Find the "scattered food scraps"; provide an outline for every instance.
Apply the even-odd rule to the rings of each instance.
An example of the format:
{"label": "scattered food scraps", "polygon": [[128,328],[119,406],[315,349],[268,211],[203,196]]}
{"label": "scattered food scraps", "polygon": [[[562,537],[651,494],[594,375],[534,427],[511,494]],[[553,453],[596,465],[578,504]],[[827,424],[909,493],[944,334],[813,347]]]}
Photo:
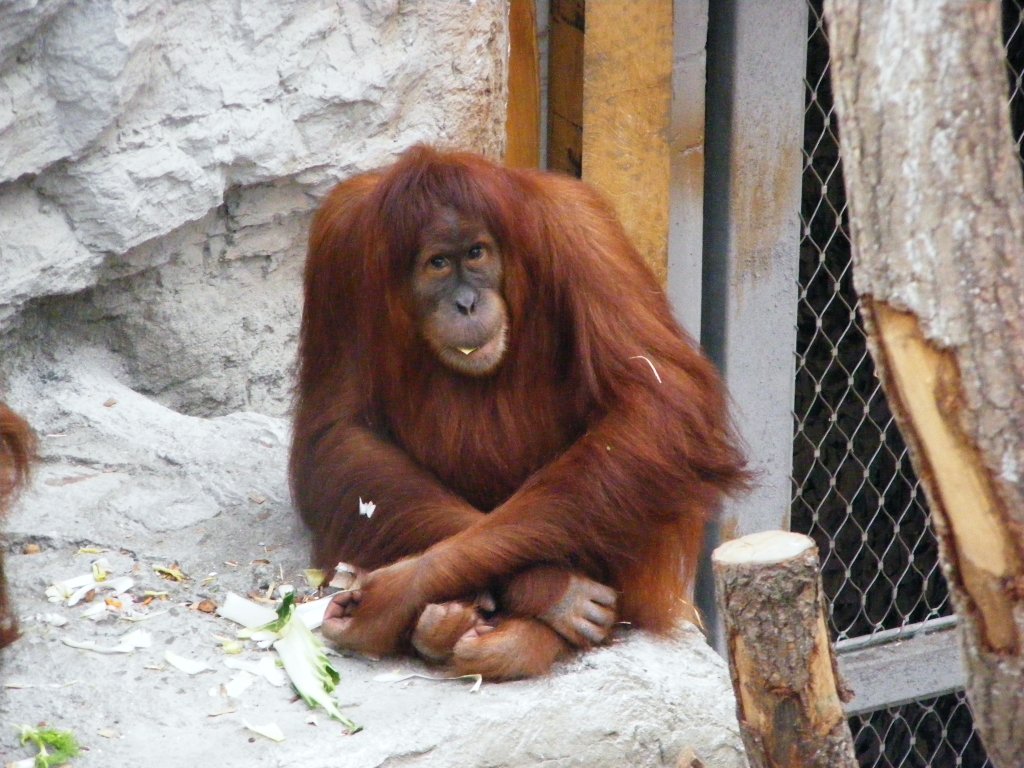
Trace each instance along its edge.
{"label": "scattered food scraps", "polygon": [[217,609],[217,605],[213,600],[205,599],[198,603],[195,607],[197,611],[209,614],[215,613]]}
{"label": "scattered food scraps", "polygon": [[169,580],[177,582],[183,582],[188,578],[182,571],[178,563],[173,563],[172,565],[167,567],[161,566],[153,566],[153,570],[162,577]]}
{"label": "scattered food scraps", "polygon": [[385,673],[372,678],[377,682],[401,682],[409,679],[416,678],[437,681],[464,680],[473,680],[474,682],[468,692],[475,693],[479,691],[482,685],[482,675],[478,674],[472,674],[448,677],[444,676],[434,676],[417,673]]}
{"label": "scattered food scraps", "polygon": [[[90,594],[100,589],[110,591],[115,597],[126,592],[134,586],[134,580],[128,576],[120,576],[113,579],[109,578],[109,563],[102,565],[97,571],[95,562],[90,573],[83,574],[58,581],[46,588],[45,593],[50,602],[63,602],[70,607],[75,605],[83,600],[88,600]],[[101,575],[102,579],[97,579],[96,575]]]}
{"label": "scattered food scraps", "polygon": [[254,675],[263,677],[267,682],[276,687],[284,686],[288,682],[288,678],[283,668],[278,665],[272,656],[263,654],[258,660],[234,658],[224,658],[224,665],[230,669],[247,672]]}
{"label": "scattered food scraps", "polygon": [[229,655],[237,655],[241,653],[245,650],[245,644],[240,640],[232,638],[214,635],[214,639],[220,643],[222,652]]}
{"label": "scattered food scraps", "polygon": [[273,644],[297,693],[311,707],[320,706],[332,717],[342,723],[351,735],[363,729],[342,714],[332,694],[340,679],[340,675],[327,658],[323,644],[296,615],[293,595],[286,595],[278,611],[278,620],[267,627],[279,633],[280,638]]}
{"label": "scattered food scraps", "polygon": [[[166,610],[162,611],[142,612],[138,611],[134,607],[129,605],[122,611],[118,614],[118,618],[126,621],[135,622],[145,621],[169,613]],[[141,604],[144,608],[149,606],[149,601],[145,601]]]}
{"label": "scattered food scraps", "polygon": [[211,665],[205,661],[186,658],[167,649],[164,654],[164,659],[171,665],[181,671],[189,675],[194,675],[214,669]]}
{"label": "scattered food scraps", "polygon": [[48,728],[37,729],[23,724],[20,729],[20,739],[22,745],[30,744],[36,747],[38,751],[34,758],[30,758],[29,765],[38,768],[53,768],[64,765],[79,754],[79,747],[76,739],[72,732]]}
{"label": "scattered food scraps", "polygon": [[[115,572],[106,558],[98,558],[91,563],[89,572],[54,582],[44,591],[50,602],[59,603],[72,607],[80,603],[88,605],[79,617],[97,621],[115,617],[130,621],[141,621],[161,615],[167,611],[149,611],[148,606],[156,599],[167,599],[167,591],[146,591],[141,599],[129,592],[137,585],[131,576],[124,575],[114,576]],[[136,563],[132,571],[139,569]]]}
{"label": "scattered food scraps", "polygon": [[144,630],[135,630],[122,636],[117,644],[113,646],[104,646],[99,644],[94,640],[78,640],[66,637],[60,638],[64,644],[74,648],[106,654],[131,653],[138,649],[150,647],[152,643],[152,636]]}
{"label": "scattered food scraps", "polygon": [[357,573],[355,567],[345,563],[338,563],[335,568],[335,573],[330,582],[329,586],[333,588],[345,590],[350,589],[357,579]]}
{"label": "scattered food scraps", "polygon": [[[94,586],[94,581],[90,573],[58,581],[46,588],[45,593],[48,599],[52,602],[70,601],[73,597],[75,602],[79,601],[86,591]],[[81,595],[76,594],[82,589]]]}
{"label": "scattered food scraps", "polygon": [[273,723],[269,723],[264,725],[258,725],[252,724],[247,721],[243,720],[243,726],[252,732],[278,743],[284,741],[285,737],[280,727]]}
{"label": "scattered food scraps", "polygon": [[[332,694],[341,676],[327,658],[323,644],[313,635],[301,613],[303,606],[296,607],[293,593],[286,595],[276,613],[230,592],[224,603],[218,610],[219,614],[246,627],[240,634],[265,641],[270,639],[296,692],[311,707],[320,706],[347,728],[349,733],[356,733],[362,728],[343,715]],[[310,617],[318,622],[329,598],[305,604],[312,607]],[[268,613],[273,613],[273,620],[262,625],[257,622]],[[242,666],[237,661],[226,659],[225,664],[232,666]]]}
{"label": "scattered food scraps", "polygon": [[267,585],[266,592],[250,591],[246,596],[246,598],[259,605],[270,606],[272,610],[276,610],[279,601],[276,600],[269,596],[272,590],[272,585]]}
{"label": "scattered food scraps", "polygon": [[308,585],[313,589],[320,589],[326,582],[326,576],[323,570],[310,568],[312,569],[305,569],[303,573]]}
{"label": "scattered food scraps", "polygon": [[276,614],[274,610],[257,604],[229,591],[223,604],[218,607],[215,613],[245,627],[251,629],[265,626],[276,619]]}
{"label": "scattered food scraps", "polygon": [[106,618],[110,614],[111,610],[106,602],[91,603],[81,614],[81,617],[95,621],[99,621]]}
{"label": "scattered food scraps", "polygon": [[228,681],[221,684],[210,689],[209,693],[212,697],[220,695],[229,698],[236,699],[256,681],[256,676],[244,670],[240,670]]}

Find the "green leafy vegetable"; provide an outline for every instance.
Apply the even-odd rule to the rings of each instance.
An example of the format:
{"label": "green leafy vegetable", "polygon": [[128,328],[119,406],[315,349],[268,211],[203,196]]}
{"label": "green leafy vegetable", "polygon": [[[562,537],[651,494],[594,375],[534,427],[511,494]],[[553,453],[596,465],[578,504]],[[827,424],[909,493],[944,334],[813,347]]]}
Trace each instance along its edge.
{"label": "green leafy vegetable", "polygon": [[64,765],[79,754],[79,747],[73,733],[46,728],[38,729],[23,725],[20,730],[20,737],[22,745],[32,743],[39,751],[35,758],[35,768],[55,768]]}
{"label": "green leafy vegetable", "polygon": [[277,633],[279,637],[273,644],[298,695],[312,708],[319,705],[333,718],[342,723],[350,733],[356,733],[363,728],[342,714],[332,694],[340,679],[340,675],[327,658],[322,643],[295,614],[294,594],[287,594],[277,610],[278,619],[264,628]]}

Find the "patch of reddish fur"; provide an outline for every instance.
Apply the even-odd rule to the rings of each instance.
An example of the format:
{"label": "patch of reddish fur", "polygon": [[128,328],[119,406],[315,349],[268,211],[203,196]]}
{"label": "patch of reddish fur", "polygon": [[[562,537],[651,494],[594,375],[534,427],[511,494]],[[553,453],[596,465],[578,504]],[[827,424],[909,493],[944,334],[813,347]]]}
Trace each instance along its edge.
{"label": "patch of reddish fur", "polygon": [[[27,478],[30,460],[34,445],[33,438],[27,424],[4,404],[0,402],[0,519],[6,510],[15,493]],[[0,648],[6,647],[18,637],[17,625],[8,594],[6,579],[3,567],[3,552],[0,548]]]}

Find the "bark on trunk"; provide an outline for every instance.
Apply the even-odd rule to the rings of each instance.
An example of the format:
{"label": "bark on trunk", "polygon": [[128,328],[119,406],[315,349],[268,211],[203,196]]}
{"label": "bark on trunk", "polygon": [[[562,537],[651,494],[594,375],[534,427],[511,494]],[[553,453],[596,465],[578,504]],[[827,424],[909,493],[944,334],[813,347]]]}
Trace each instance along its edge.
{"label": "bark on trunk", "polygon": [[827,0],[825,10],[830,32],[835,99],[839,117],[855,267],[854,278],[879,375],[930,502],[943,566],[958,614],[968,665],[968,694],[982,738],[993,762],[1003,768],[1020,764],[1020,740],[1014,731],[1024,719],[1024,409],[1024,196],[1020,163],[1011,135],[1005,55],[1001,43],[1000,4],[991,0],[861,3],[854,0]]}
{"label": "bark on trunk", "polygon": [[723,618],[741,733],[752,768],[855,768],[857,763],[837,687],[838,676],[826,626],[818,570],[818,553],[812,540],[804,535],[770,530],[727,542],[716,549],[712,558],[720,612]]}

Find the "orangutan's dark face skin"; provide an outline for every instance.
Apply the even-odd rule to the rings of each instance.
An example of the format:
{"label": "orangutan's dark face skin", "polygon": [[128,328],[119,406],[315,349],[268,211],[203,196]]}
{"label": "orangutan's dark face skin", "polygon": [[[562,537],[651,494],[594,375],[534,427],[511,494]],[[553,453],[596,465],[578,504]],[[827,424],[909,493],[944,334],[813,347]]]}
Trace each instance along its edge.
{"label": "orangutan's dark face skin", "polygon": [[442,362],[456,372],[472,377],[487,376],[496,370],[505,355],[508,320],[506,305],[501,293],[502,261],[496,242],[483,223],[447,209],[440,212],[435,224],[426,229],[413,266],[412,289],[422,334]]}

